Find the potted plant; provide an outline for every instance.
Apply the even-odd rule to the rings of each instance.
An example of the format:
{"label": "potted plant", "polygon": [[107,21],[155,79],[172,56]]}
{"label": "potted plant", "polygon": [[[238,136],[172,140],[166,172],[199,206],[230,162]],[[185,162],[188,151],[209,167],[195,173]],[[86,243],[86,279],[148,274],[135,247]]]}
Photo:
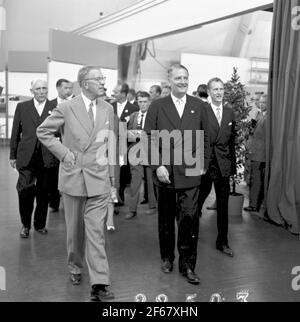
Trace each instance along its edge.
{"label": "potted plant", "polygon": [[224,94],[224,102],[230,106],[234,110],[236,122],[236,139],[235,143],[236,157],[237,174],[231,177],[231,188],[229,200],[228,211],[229,215],[235,216],[241,216],[244,202],[244,196],[236,191],[237,185],[239,185],[244,178],[244,171],[246,152],[246,142],[249,136],[251,126],[251,122],[247,120],[251,108],[247,101],[247,97],[249,94],[245,89],[245,85],[241,84],[237,69],[234,66],[231,80],[224,84],[225,93]]}

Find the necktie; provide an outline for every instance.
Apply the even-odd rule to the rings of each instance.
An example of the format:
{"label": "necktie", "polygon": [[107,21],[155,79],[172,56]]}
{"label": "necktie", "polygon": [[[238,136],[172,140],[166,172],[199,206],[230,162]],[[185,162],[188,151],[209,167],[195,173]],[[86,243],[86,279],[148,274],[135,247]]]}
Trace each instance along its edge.
{"label": "necktie", "polygon": [[91,102],[89,106],[88,114],[91,121],[93,128],[94,126],[94,119],[93,106],[93,102]]}
{"label": "necktie", "polygon": [[221,120],[221,113],[220,108],[217,108],[216,111],[217,111],[216,116],[219,124],[220,126]]}
{"label": "necktie", "polygon": [[178,109],[178,113],[180,117],[181,118],[183,114],[183,108],[184,110],[183,101],[180,99],[178,99],[177,102]]}
{"label": "necktie", "polygon": [[140,119],[140,121],[138,125],[138,128],[141,129],[143,128],[143,123],[144,113],[142,113]]}

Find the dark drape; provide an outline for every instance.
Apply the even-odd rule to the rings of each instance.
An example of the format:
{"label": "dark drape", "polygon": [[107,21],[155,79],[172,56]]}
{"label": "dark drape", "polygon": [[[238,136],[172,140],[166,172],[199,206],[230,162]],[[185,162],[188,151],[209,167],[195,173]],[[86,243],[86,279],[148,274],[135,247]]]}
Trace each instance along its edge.
{"label": "dark drape", "polygon": [[269,183],[267,187],[267,203],[268,213],[271,219],[277,223],[283,225],[294,233],[299,233],[300,221],[300,120],[300,21],[299,17],[300,13],[296,7],[300,5],[300,0],[275,0],[270,63],[269,98],[270,107],[269,112],[267,140],[267,160],[270,165],[266,175],[269,179]]}

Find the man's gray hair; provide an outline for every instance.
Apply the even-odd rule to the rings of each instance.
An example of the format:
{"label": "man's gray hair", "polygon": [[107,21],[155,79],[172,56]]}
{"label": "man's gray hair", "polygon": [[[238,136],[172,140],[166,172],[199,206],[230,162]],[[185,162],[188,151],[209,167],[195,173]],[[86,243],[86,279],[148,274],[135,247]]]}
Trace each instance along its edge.
{"label": "man's gray hair", "polygon": [[168,77],[172,77],[171,76],[174,70],[177,70],[182,69],[186,70],[189,75],[188,69],[184,66],[179,63],[174,63],[176,64],[171,65],[168,71]]}
{"label": "man's gray hair", "polygon": [[31,88],[32,90],[35,86],[37,82],[42,82],[46,84],[46,87],[48,87],[47,82],[46,80],[38,79],[34,79],[36,80],[32,80],[31,83]]}
{"label": "man's gray hair", "polygon": [[82,84],[86,77],[92,69],[93,70],[100,70],[100,67],[98,66],[85,66],[81,68],[78,72],[77,80],[80,87],[82,87]]}

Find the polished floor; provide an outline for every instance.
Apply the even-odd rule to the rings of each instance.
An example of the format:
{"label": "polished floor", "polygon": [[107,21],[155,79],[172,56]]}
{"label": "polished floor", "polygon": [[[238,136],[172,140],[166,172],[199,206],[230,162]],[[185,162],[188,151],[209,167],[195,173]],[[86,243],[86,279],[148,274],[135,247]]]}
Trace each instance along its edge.
{"label": "polished floor", "polygon": [[[171,274],[163,274],[160,270],[160,263],[157,228],[157,215],[144,215],[142,206],[137,217],[129,221],[124,219],[126,208],[115,218],[116,232],[112,234],[107,234],[107,251],[110,265],[112,282],[111,289],[116,295],[115,301],[120,302],[134,301],[137,294],[144,294],[149,302],[154,300],[160,294],[165,294],[170,301],[184,302],[187,295],[193,294],[197,301],[208,302],[213,294],[218,293],[225,302],[237,301],[237,292],[248,291],[248,301],[300,301],[300,291],[292,291],[292,281],[295,276],[291,274],[293,267],[300,266],[300,240],[281,228],[270,225],[255,215],[244,213],[242,218],[230,218],[230,244],[237,256],[229,258],[215,250],[214,246],[216,234],[216,216],[214,211],[205,211],[200,223],[197,270],[202,282],[199,286],[190,285],[178,273],[177,265]],[[66,262],[66,251],[64,214],[62,208],[58,213],[48,213],[48,235],[44,236],[32,231],[29,239],[19,239],[20,224],[17,197],[15,186],[18,174],[9,167],[9,150],[1,146],[0,151],[0,267],[4,267],[6,274],[6,290],[1,290],[3,286],[0,281],[0,301],[89,301],[89,285],[87,271],[83,276],[83,283],[79,286],[70,285]],[[207,203],[211,202],[213,197],[211,196]]]}

